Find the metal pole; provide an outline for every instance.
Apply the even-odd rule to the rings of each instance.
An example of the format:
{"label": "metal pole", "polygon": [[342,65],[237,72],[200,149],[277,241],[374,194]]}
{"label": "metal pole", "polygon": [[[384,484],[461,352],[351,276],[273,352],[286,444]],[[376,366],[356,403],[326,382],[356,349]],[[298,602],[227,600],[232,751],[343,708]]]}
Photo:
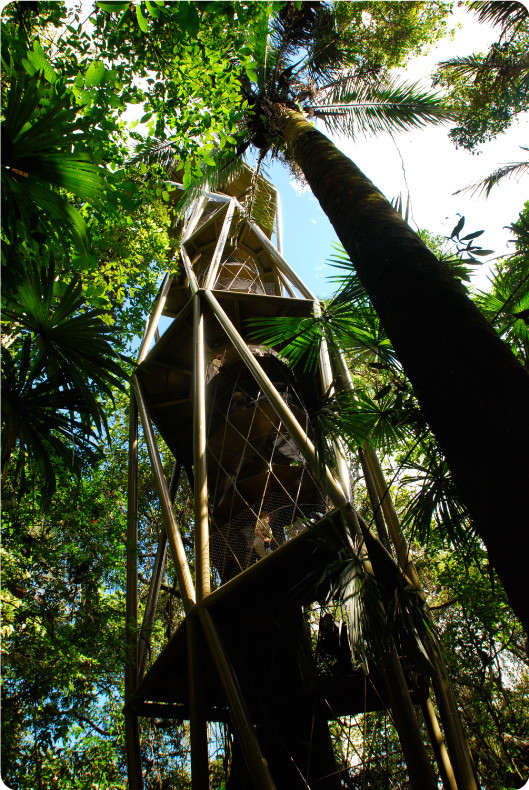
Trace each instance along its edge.
{"label": "metal pole", "polygon": [[182,245],[190,237],[199,221],[204,209],[207,204],[208,200],[207,196],[202,196],[196,200],[188,222],[185,227],[182,240]]}
{"label": "metal pole", "polygon": [[[130,393],[129,426],[128,487],[127,513],[126,576],[127,580],[126,597],[126,634],[127,654],[125,672],[125,703],[131,702],[137,686],[138,678],[137,633],[138,586],[137,575],[138,498],[137,484],[138,464],[138,413],[133,389]],[[143,785],[141,768],[140,739],[137,715],[129,709],[125,712],[125,725],[128,779],[130,790],[142,790]]]}
{"label": "metal pole", "polygon": [[[339,441],[334,441],[333,444],[337,459],[338,472],[346,498],[351,501],[351,493],[350,470],[346,458],[343,443]],[[320,370],[324,393],[334,391],[334,380],[328,347],[325,337],[323,337],[321,342],[320,351]],[[314,302],[314,314],[317,318],[321,317],[321,309],[319,301]]]}
{"label": "metal pole", "polygon": [[194,456],[194,492],[196,593],[198,602],[210,592],[209,531],[209,515],[207,477],[206,433],[205,379],[206,375],[204,327],[204,318],[201,308],[200,297],[197,293],[194,297],[193,311],[194,315],[193,337],[194,345],[194,398],[193,421]]}
{"label": "metal pole", "polygon": [[314,445],[272,383],[252,354],[241,336],[235,328],[216,298],[211,292],[205,291],[204,297],[210,305],[226,333],[274,409],[276,413],[284,423],[288,431],[316,477],[322,480],[331,499],[336,507],[343,507],[348,502],[339,483],[328,468],[321,465],[316,456]]}
{"label": "metal pole", "polygon": [[196,600],[194,587],[181,535],[177,525],[167,484],[163,471],[161,460],[145,403],[141,385],[136,374],[132,374],[132,381],[135,390],[138,407],[150,458],[156,487],[159,498],[175,569],[185,612],[188,613]]}
{"label": "metal pole", "polygon": [[138,357],[137,364],[140,364],[147,355],[151,341],[157,330],[160,317],[166,302],[167,294],[171,284],[171,278],[169,274],[167,274],[164,279],[161,287],[159,297],[154,310],[147,330],[146,331],[141,344]]}
{"label": "metal pole", "polygon": [[207,723],[204,694],[203,663],[198,641],[198,635],[199,623],[194,615],[190,615],[186,619],[188,650],[189,704],[190,712],[191,765],[192,777],[192,790],[209,790],[209,767]]}
{"label": "metal pole", "polygon": [[305,298],[315,301],[316,297],[311,292],[283,257],[273,245],[266,235],[252,220],[246,220],[249,226],[259,239],[263,245],[274,259],[278,267],[290,280],[298,289]]}
{"label": "metal pole", "polygon": [[140,631],[139,646],[138,677],[140,681],[144,675],[150,641],[150,637],[155,617],[161,583],[165,567],[167,547],[167,535],[164,529],[158,543],[147,599],[145,606],[143,621]]}
{"label": "metal pole", "polygon": [[204,288],[208,289],[213,287],[221,261],[222,254],[224,250],[233,218],[236,199],[232,199],[228,205],[224,220],[211,261],[209,270],[204,284]]}
{"label": "metal pole", "polygon": [[276,267],[276,274],[281,286],[285,289],[288,295],[293,298],[297,298],[295,293],[293,289],[283,273],[282,273],[278,267]]}
{"label": "metal pole", "polygon": [[232,719],[240,745],[256,790],[275,790],[276,786],[272,777],[266,760],[263,755],[252,725],[235,672],[223,646],[214,623],[208,610],[203,606],[199,606],[198,611],[200,619],[216,669],[224,689],[229,706]]}
{"label": "metal pole", "polygon": [[[164,524],[162,525],[148,593],[139,640],[138,677],[140,681],[144,675],[150,637],[155,617],[160,588],[165,567],[167,546],[167,535]],[[169,487],[171,500],[172,502],[176,494],[181,472],[181,466],[180,462],[175,462]]]}
{"label": "metal pole", "polygon": [[282,215],[280,194],[276,189],[276,231],[277,249],[280,255],[283,256],[283,230]]}
{"label": "metal pole", "polygon": [[187,252],[183,244],[182,244],[180,248],[181,255],[188,282],[189,287],[193,295],[197,292],[199,288],[197,279],[193,269],[191,261]]}
{"label": "metal pole", "polygon": [[[182,242],[183,244],[187,244],[188,242],[193,241],[194,237],[205,228],[215,222],[221,214],[225,211],[226,207],[225,205],[222,205],[213,212],[204,222],[201,227],[189,233],[186,232],[185,236]],[[234,198],[232,198],[227,202],[236,202]],[[200,219],[200,215],[195,223],[195,227]],[[203,207],[205,207],[207,200]]]}

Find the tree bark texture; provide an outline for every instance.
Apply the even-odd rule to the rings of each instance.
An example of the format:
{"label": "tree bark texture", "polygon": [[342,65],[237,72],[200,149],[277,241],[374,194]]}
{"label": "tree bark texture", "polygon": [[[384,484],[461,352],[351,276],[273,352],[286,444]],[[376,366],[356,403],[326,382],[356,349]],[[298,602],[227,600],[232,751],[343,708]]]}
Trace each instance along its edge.
{"label": "tree bark texture", "polygon": [[529,546],[529,517],[525,498],[529,482],[529,375],[470,299],[459,282],[429,250],[373,184],[327,137],[316,130],[300,113],[280,107],[284,138],[290,154],[297,162],[350,257],[411,382],[427,420],[448,462],[460,495],[470,512],[476,531],[487,548],[489,559],[501,580],[516,615],[529,634],[529,603],[526,562]]}

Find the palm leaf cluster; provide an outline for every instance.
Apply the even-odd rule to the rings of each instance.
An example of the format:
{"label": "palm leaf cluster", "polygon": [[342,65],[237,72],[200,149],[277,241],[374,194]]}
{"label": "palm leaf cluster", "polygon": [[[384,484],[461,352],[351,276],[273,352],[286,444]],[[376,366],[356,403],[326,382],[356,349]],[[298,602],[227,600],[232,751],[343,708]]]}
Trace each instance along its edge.
{"label": "palm leaf cluster", "polygon": [[78,472],[100,456],[100,439],[109,433],[101,399],[111,399],[113,388],[121,387],[124,374],[119,357],[114,350],[115,334],[105,322],[103,311],[88,308],[82,275],[72,276],[71,271],[88,264],[89,240],[86,222],[80,210],[85,202],[97,207],[110,186],[102,167],[96,163],[83,134],[79,133],[76,113],[60,81],[44,82],[41,68],[31,78],[20,75],[8,85],[2,120],[2,260],[3,280],[2,309],[2,476],[13,487],[23,491],[28,479],[38,479],[46,497],[53,493],[60,468]]}
{"label": "palm leaf cluster", "polygon": [[434,626],[416,589],[412,587],[390,554],[363,529],[364,540],[361,545],[346,532],[345,544],[336,531],[316,532],[315,537],[334,550],[336,558],[314,582],[324,605],[332,602],[339,605],[347,623],[347,632],[353,660],[362,664],[371,677],[381,679],[387,655],[396,647],[411,689],[415,687],[419,676],[427,688],[433,662],[439,648]]}
{"label": "palm leaf cluster", "polygon": [[468,511],[461,501],[446,461],[437,448],[429,439],[423,443],[420,460],[408,460],[403,463],[402,485],[414,492],[411,497],[402,518],[403,525],[410,528],[412,535],[423,544],[429,543],[431,530],[434,525],[452,544],[467,550],[472,546],[474,534]]}
{"label": "palm leaf cluster", "polygon": [[99,201],[103,196],[106,187],[102,170],[94,161],[93,156],[77,133],[75,111],[71,109],[68,95],[53,94],[50,87],[45,86],[37,73],[33,78],[20,77],[11,85],[5,105],[2,126],[2,199],[3,229],[8,243],[12,246],[23,240],[26,231],[40,242],[59,226],[70,235],[78,250],[86,254],[88,242],[86,222],[76,207],[63,194],[67,192],[83,201]]}
{"label": "palm leaf cluster", "polygon": [[515,0],[473,0],[469,4],[469,9],[476,14],[480,22],[486,22],[499,27],[502,35],[506,35],[515,31],[518,26],[527,20],[528,14],[527,7],[522,3]]}
{"label": "palm leaf cluster", "polygon": [[67,284],[56,280],[54,265],[45,269],[35,268],[27,273],[26,279],[13,296],[7,299],[1,318],[12,334],[5,339],[2,352],[3,431],[2,470],[5,475],[13,452],[17,454],[16,478],[24,475],[25,462],[39,474],[49,494],[55,488],[54,455],[70,468],[79,472],[84,462],[94,462],[98,456],[97,436],[107,431],[107,420],[98,400],[102,396],[111,399],[113,388],[122,388],[123,371],[118,356],[113,349],[111,329],[102,321],[101,311],[84,309],[81,280],[74,277]]}
{"label": "palm leaf cluster", "polygon": [[515,238],[516,251],[497,264],[490,280],[490,289],[477,294],[477,302],[480,308],[487,316],[501,337],[510,347],[525,367],[529,370],[529,226],[528,207],[527,205],[516,223],[510,226]]}
{"label": "palm leaf cluster", "polygon": [[277,103],[302,111],[308,116],[320,118],[330,131],[354,137],[360,134],[394,131],[416,128],[433,121],[447,120],[450,116],[437,95],[420,90],[417,85],[402,83],[383,74],[365,73],[361,64],[356,63],[350,46],[341,35],[332,9],[326,3],[311,2],[302,4],[286,3],[273,22],[266,63],[261,64],[258,84],[243,83],[243,94],[255,112],[248,125],[255,145],[260,149],[272,147],[272,142],[261,121],[262,115],[273,130],[273,104]]}
{"label": "palm leaf cluster", "polygon": [[[260,343],[274,345],[291,365],[316,370],[321,343],[325,341],[332,355],[342,352],[349,361],[355,384],[354,397],[336,385],[327,392],[311,424],[316,452],[321,464],[333,468],[336,464],[336,443],[342,443],[352,455],[369,445],[393,460],[399,484],[407,492],[403,523],[420,542],[427,542],[434,527],[452,545],[462,546],[467,554],[474,546],[474,534],[467,510],[462,504],[444,458],[437,447],[413,392],[396,358],[394,350],[348,257],[339,245],[329,262],[337,270],[332,278],[337,287],[336,295],[322,307],[321,315],[308,318],[277,317],[272,323],[268,318],[252,321],[253,337]],[[459,265],[466,272],[464,263],[481,231],[471,233],[459,240],[465,220],[461,218],[449,242],[459,241],[449,264],[457,273]],[[521,313],[524,303],[521,298],[511,304],[512,310],[521,314],[509,318],[523,324],[525,313]]]}

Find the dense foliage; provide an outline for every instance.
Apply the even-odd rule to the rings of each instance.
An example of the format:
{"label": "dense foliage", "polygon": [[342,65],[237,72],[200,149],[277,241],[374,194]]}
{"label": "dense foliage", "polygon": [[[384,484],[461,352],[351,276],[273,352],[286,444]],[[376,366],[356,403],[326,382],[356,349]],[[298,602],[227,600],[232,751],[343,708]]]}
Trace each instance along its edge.
{"label": "dense foliage", "polygon": [[457,145],[472,150],[484,142],[493,138],[510,126],[516,117],[527,109],[529,94],[529,64],[527,58],[527,49],[529,41],[529,25],[526,7],[520,2],[481,2],[477,1],[468,4],[482,21],[494,25],[498,33],[498,39],[486,53],[475,53],[467,57],[448,60],[440,64],[434,83],[447,89],[450,99],[458,109],[460,119],[449,134]]}
{"label": "dense foliage", "polygon": [[[124,788],[123,696],[126,419],[124,388],[135,348],[163,272],[177,266],[173,174],[181,169],[185,187],[214,179],[220,167],[251,146],[284,157],[284,148],[270,129],[270,96],[337,125],[336,102],[355,107],[341,119],[347,132],[415,126],[445,112],[428,97],[385,81],[389,71],[443,36],[449,5],[442,3],[337,3],[335,18],[317,3],[153,3],[99,3],[88,13],[56,2],[12,3],[3,12],[2,214],[3,558],[3,779],[11,788]],[[529,770],[528,674],[523,631],[514,618],[411,387],[365,291],[341,252],[333,261],[346,270],[335,298],[325,308],[321,321],[276,325],[276,337],[289,337],[291,362],[313,358],[322,338],[346,350],[355,371],[356,402],[330,394],[320,413],[320,453],[329,455],[329,437],[345,436],[353,453],[368,440],[384,454],[401,520],[413,545],[468,728],[473,754],[485,787],[518,788]],[[444,64],[438,83],[464,98],[467,109],[452,137],[468,148],[501,131],[526,104],[526,20],[507,27],[491,52],[466,64]],[[496,265],[488,292],[472,296],[521,361],[528,368],[529,284],[529,203],[512,227],[517,251]],[[146,788],[190,787],[187,727],[160,719],[145,726],[147,749]],[[145,455],[140,462],[140,610],[144,604],[160,517]],[[182,611],[170,561],[163,582],[153,643],[154,652],[168,639]],[[464,281],[481,251],[477,232],[466,234],[462,224],[455,228],[444,263]],[[395,738],[377,713],[364,720],[373,755],[373,788],[378,764],[395,762]],[[186,542],[192,543],[190,491],[185,482],[174,505]],[[301,24],[290,49],[280,41],[297,23],[296,11],[318,19],[308,40]],[[213,786],[223,787],[224,732],[218,732]],[[282,80],[300,47],[309,54],[297,72]],[[370,519],[365,490],[359,482],[354,493],[361,513]],[[334,731],[343,754],[348,721]],[[328,87],[341,68],[348,68],[345,78]],[[372,109],[373,102],[386,103],[387,113]]]}

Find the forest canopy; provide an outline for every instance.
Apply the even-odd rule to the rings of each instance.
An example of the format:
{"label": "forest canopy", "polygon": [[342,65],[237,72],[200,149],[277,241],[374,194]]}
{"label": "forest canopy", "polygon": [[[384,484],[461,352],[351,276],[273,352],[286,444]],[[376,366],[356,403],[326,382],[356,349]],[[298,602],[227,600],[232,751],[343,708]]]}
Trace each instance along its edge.
{"label": "forest canopy", "polygon": [[[403,81],[393,73],[445,37],[456,4],[437,2],[123,2],[67,3],[12,1],[2,12],[2,336],[3,657],[2,778],[12,789],[126,788],[123,700],[128,389],[145,323],[165,275],[180,272],[181,216],[202,189],[215,189],[245,158],[260,169],[277,160],[310,185],[326,212],[329,188],[316,171],[316,155],[304,147],[316,131],[352,137],[381,134],[443,122],[454,144],[470,152],[499,135],[527,109],[529,20],[520,3],[469,2],[469,13],[498,32],[490,51],[439,63],[430,89]],[[497,504],[475,503],[432,401],[414,372],[426,356],[433,368],[438,348],[414,329],[411,346],[419,361],[405,350],[402,331],[385,308],[394,294],[379,292],[371,269],[362,267],[374,252],[361,250],[349,219],[341,247],[328,253],[338,273],[335,296],[321,305],[321,315],[301,323],[285,319],[255,328],[260,344],[280,344],[288,364],[306,366],[324,342],[346,354],[357,395],[328,392],[313,424],[318,454],[333,465],[333,439],[343,438],[352,459],[366,446],[378,452],[423,584],[468,735],[473,760],[484,788],[520,788],[529,775],[528,612],[520,570],[528,544],[522,529],[526,452],[529,355],[529,201],[511,221],[512,253],[492,262],[488,288],[475,289],[471,273],[486,251],[486,229],[467,228],[463,217],[446,240],[435,238],[425,228],[410,244],[439,259],[456,295],[469,302],[503,352],[513,379],[490,373],[499,384],[490,409],[509,412],[511,422],[494,427],[477,413],[475,433],[465,438],[472,408],[463,387],[443,410],[477,454],[494,453],[497,432],[517,436],[511,458],[503,449],[487,493]],[[145,788],[190,788],[189,727],[160,717],[147,725]],[[144,608],[162,517],[143,446],[139,466],[139,600]],[[171,560],[162,581],[152,648],[158,651],[174,631],[184,612]],[[396,760],[396,737],[377,713],[364,717],[372,748],[368,787],[378,787],[380,765]],[[225,787],[231,735],[220,726],[211,734],[211,787]],[[193,497],[187,482],[178,490],[174,508],[187,547],[193,544]],[[354,503],[362,517],[373,527],[368,491],[353,460]],[[526,174],[527,161],[496,170],[482,186],[489,193],[502,178]],[[342,720],[331,734],[343,765],[353,766]],[[407,218],[402,199],[393,203],[402,229]],[[498,515],[494,535],[482,512],[488,509]],[[403,301],[416,286],[403,275]],[[166,478],[172,476],[169,450],[163,456]],[[337,154],[331,168],[345,169]]]}

